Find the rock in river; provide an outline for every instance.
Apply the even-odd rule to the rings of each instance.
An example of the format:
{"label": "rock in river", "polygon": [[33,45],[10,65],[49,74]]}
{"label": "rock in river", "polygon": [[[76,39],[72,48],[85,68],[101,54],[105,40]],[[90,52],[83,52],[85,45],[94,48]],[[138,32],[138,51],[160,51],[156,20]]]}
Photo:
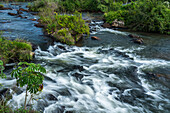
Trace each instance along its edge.
{"label": "rock in river", "polygon": [[18,14],[8,12],[8,15],[15,16]]}
{"label": "rock in river", "polygon": [[134,40],[133,38],[133,42],[139,44],[143,44],[144,42],[142,38],[135,38]]}
{"label": "rock in river", "polygon": [[101,39],[95,36],[92,36],[91,39],[94,40],[99,40]]}

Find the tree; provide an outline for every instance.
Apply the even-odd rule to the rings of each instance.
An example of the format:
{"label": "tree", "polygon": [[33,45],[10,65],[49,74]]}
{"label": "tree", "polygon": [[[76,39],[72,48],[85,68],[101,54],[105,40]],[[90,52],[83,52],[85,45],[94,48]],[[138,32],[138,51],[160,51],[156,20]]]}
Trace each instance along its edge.
{"label": "tree", "polygon": [[[29,63],[25,62],[20,62],[19,64],[18,62],[18,67],[12,71],[11,76],[16,78],[17,82],[17,86],[18,85],[21,87],[26,86],[26,92],[25,96],[24,109],[26,109],[26,105],[30,102],[31,99],[33,99],[33,95],[39,93],[37,92],[41,92],[43,88],[43,82],[44,76],[43,78],[43,73],[46,73],[45,67],[44,69],[40,64]],[[27,100],[28,92],[30,92],[31,96],[30,100],[29,100],[27,104]]]}

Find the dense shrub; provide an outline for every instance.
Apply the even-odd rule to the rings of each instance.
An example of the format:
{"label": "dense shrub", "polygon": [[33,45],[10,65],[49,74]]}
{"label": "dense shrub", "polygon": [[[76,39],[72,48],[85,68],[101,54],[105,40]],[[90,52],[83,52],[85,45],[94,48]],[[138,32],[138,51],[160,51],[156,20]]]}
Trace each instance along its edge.
{"label": "dense shrub", "polygon": [[5,64],[11,62],[20,61],[24,61],[31,60],[32,58],[32,56],[30,54],[32,50],[32,48],[31,44],[23,40],[19,40],[19,39],[12,41],[4,39],[6,38],[0,37],[0,60],[3,60]]}
{"label": "dense shrub", "polygon": [[59,7],[55,10],[62,12],[60,11],[65,12],[69,12],[82,11],[97,12],[101,11],[99,12],[107,12],[112,10],[116,10],[124,3],[130,2],[131,1],[135,1],[133,0],[37,0],[33,3],[34,4],[30,6],[30,9],[33,11],[38,11],[45,6],[41,4],[45,4],[46,5],[51,2],[58,6]]}
{"label": "dense shrub", "polygon": [[126,25],[130,28],[137,31],[154,32],[156,32],[170,34],[170,32],[168,31],[170,28],[170,10],[168,6],[163,2],[158,0],[138,0],[140,1],[132,2],[130,4],[123,6],[120,7],[120,9],[114,12],[110,12],[105,14],[105,16],[106,22],[111,23],[116,19],[123,20],[124,20]]}
{"label": "dense shrub", "polygon": [[55,37],[55,39],[67,44],[72,45],[73,45],[81,38],[82,34],[89,34],[89,27],[84,23],[86,22],[82,19],[82,15],[78,12],[73,15],[63,14],[63,15],[56,13],[53,15],[45,15],[47,14],[42,15],[40,19],[43,24],[47,24],[45,29],[51,36]]}

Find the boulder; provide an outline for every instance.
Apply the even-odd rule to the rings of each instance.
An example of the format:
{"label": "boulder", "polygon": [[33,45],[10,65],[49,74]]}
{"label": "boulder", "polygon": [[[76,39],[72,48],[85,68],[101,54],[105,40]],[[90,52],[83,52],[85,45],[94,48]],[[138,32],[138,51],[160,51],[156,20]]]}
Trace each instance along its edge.
{"label": "boulder", "polygon": [[143,44],[144,42],[142,38],[135,38],[134,40],[133,38],[133,42],[139,44]]}
{"label": "boulder", "polygon": [[36,27],[44,28],[46,26],[42,25],[44,24],[38,23],[33,25]]}
{"label": "boulder", "polygon": [[36,19],[30,19],[28,20],[37,21],[37,19]]}
{"label": "boulder", "polygon": [[20,17],[24,19],[29,18],[27,16],[23,17],[22,15],[18,15],[18,17]]}
{"label": "boulder", "polygon": [[92,36],[91,39],[94,40],[99,40],[101,39],[95,36]]}
{"label": "boulder", "polygon": [[102,26],[105,28],[111,28],[112,26],[108,23],[104,23]]}
{"label": "boulder", "polygon": [[29,12],[29,10],[21,8],[18,9],[21,11]]}
{"label": "boulder", "polygon": [[15,16],[18,14],[8,12],[8,15]]}
{"label": "boulder", "polygon": [[112,23],[111,27],[112,26],[113,27],[124,28],[125,26],[123,25],[125,25],[123,21],[118,21],[116,18]]}
{"label": "boulder", "polygon": [[19,15],[17,16],[22,18],[22,15]]}

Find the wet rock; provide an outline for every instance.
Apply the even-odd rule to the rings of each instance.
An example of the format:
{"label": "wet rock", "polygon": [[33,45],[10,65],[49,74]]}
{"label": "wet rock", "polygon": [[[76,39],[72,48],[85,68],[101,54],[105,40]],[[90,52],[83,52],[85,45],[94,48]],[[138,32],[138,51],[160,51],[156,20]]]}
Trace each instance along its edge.
{"label": "wet rock", "polygon": [[66,50],[64,46],[60,45],[57,45],[57,47],[63,50]]}
{"label": "wet rock", "polygon": [[112,23],[111,27],[112,25],[112,27],[121,28],[125,28],[125,26],[123,25],[125,25],[123,21],[118,21],[116,18]]}
{"label": "wet rock", "polygon": [[39,111],[44,111],[44,108],[48,106],[48,102],[42,99],[39,99],[37,102],[38,105],[37,108]]}
{"label": "wet rock", "polygon": [[92,36],[91,39],[94,40],[99,40],[101,39],[95,36]]}
{"label": "wet rock", "polygon": [[131,40],[135,43],[139,44],[143,44],[144,42],[144,40],[139,36],[131,34],[127,35],[132,38],[134,38]]}
{"label": "wet rock", "polygon": [[37,19],[36,19],[30,19],[28,20],[37,21]]}
{"label": "wet rock", "polygon": [[31,43],[31,45],[34,52],[38,47],[36,44]]}
{"label": "wet rock", "polygon": [[75,65],[71,68],[76,69],[80,70],[78,71],[83,71],[84,70],[83,66],[77,65]]}
{"label": "wet rock", "polygon": [[137,89],[133,89],[129,91],[127,91],[127,94],[122,94],[122,93],[118,96],[120,96],[118,100],[120,100],[122,102],[128,103],[132,105],[135,105],[139,103],[139,99],[143,99],[147,97],[147,95],[146,95],[144,90],[142,89],[141,89],[135,88]]}
{"label": "wet rock", "polygon": [[115,55],[120,56],[131,59],[132,61],[133,59],[134,58],[130,58],[129,55],[126,54],[126,53],[115,50]]}
{"label": "wet rock", "polygon": [[27,19],[29,17],[26,16],[24,17],[20,17],[23,19]]}
{"label": "wet rock", "polygon": [[42,25],[44,24],[38,23],[33,25],[36,27],[44,28],[46,26]]}
{"label": "wet rock", "polygon": [[38,13],[36,12],[31,12],[32,15],[38,15]]}
{"label": "wet rock", "polygon": [[22,17],[22,15],[18,15],[18,17]]}
{"label": "wet rock", "polygon": [[132,38],[141,38],[139,36],[131,34],[127,35]]}
{"label": "wet rock", "polygon": [[17,87],[15,86],[11,88],[17,95],[21,94],[23,91]]}
{"label": "wet rock", "polygon": [[17,16],[22,18],[23,19],[29,18],[27,16],[23,17],[22,15],[19,15]]}
{"label": "wet rock", "polygon": [[133,42],[139,44],[143,44],[144,42],[142,38],[136,39],[138,38],[134,39],[133,38]]}
{"label": "wet rock", "polygon": [[105,28],[111,28],[112,26],[108,23],[104,23],[102,26]]}
{"label": "wet rock", "polygon": [[12,94],[10,94],[10,90],[7,88],[3,88],[5,89],[0,90],[0,100],[3,100],[5,96],[5,100],[8,100],[12,98]]}
{"label": "wet rock", "polygon": [[21,8],[18,10],[22,11],[29,12],[29,10]]}
{"label": "wet rock", "polygon": [[13,5],[20,5],[22,4],[15,3],[10,4]]}
{"label": "wet rock", "polygon": [[68,89],[66,88],[64,88],[56,91],[59,95],[66,96],[71,96],[72,95]]}
{"label": "wet rock", "polygon": [[76,77],[77,80],[81,80],[84,76],[84,75],[78,73],[74,73],[74,74],[71,75],[75,77]]}
{"label": "wet rock", "polygon": [[0,94],[1,96],[7,93],[8,89],[9,88],[5,88],[1,90],[0,89]]}
{"label": "wet rock", "polygon": [[162,74],[159,74],[148,72],[146,74],[149,78],[154,79],[161,77],[163,77],[167,79],[170,79],[170,76]]}
{"label": "wet rock", "polygon": [[8,12],[8,15],[15,16],[18,14]]}
{"label": "wet rock", "polygon": [[48,94],[47,96],[46,94],[47,99],[51,101],[58,101],[57,97],[52,94]]}

